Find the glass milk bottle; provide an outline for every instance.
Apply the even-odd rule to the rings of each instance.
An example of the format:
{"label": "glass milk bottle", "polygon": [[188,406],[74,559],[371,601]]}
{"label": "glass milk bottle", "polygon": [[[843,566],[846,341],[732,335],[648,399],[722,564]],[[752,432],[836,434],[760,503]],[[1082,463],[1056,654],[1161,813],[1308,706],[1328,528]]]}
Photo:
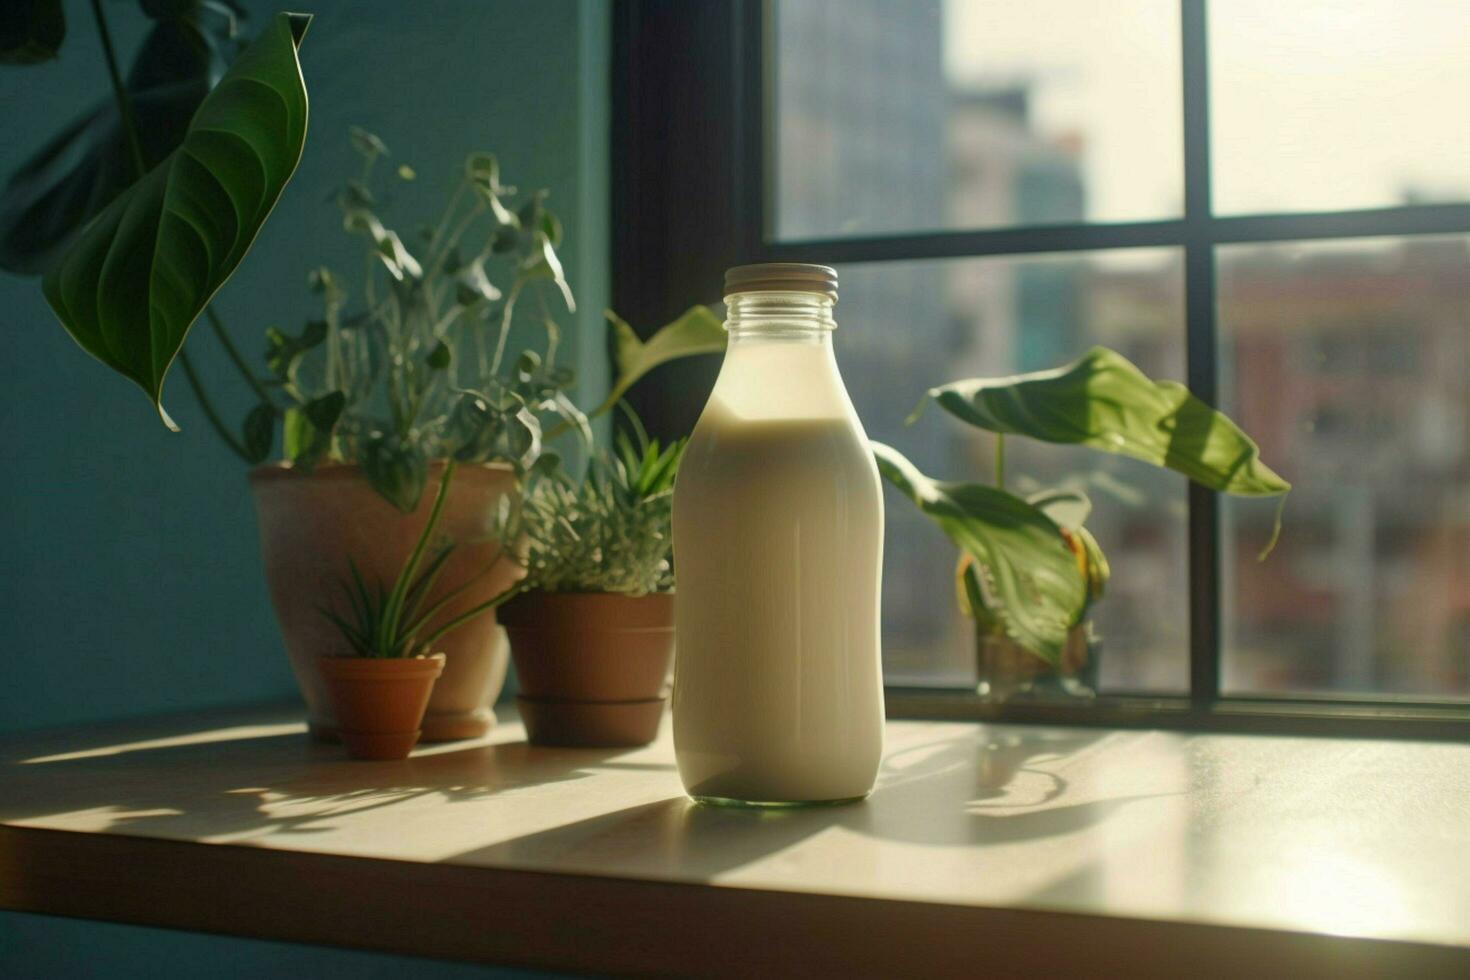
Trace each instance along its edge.
{"label": "glass milk bottle", "polygon": [[673,721],[678,768],[688,794],[703,802],[752,805],[797,805],[860,800],[872,790],[882,753],[883,703],[879,627],[883,514],[879,477],[866,437],[840,377],[833,349],[837,275],[828,267],[785,263],[737,267],[726,274],[728,348],[719,377],[687,447],[678,475],[673,502],[676,639]]}

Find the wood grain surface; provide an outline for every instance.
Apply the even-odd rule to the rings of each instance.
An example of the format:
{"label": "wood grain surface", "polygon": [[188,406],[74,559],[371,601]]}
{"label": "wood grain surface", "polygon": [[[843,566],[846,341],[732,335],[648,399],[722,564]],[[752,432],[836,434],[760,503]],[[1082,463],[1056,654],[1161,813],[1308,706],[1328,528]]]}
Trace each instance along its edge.
{"label": "wood grain surface", "polygon": [[163,719],[117,727],[43,733],[0,742],[0,907],[237,935],[604,974],[719,976],[1295,975],[1312,976],[1470,976],[1470,746],[893,722],[880,787],[866,803],[842,809],[770,813],[703,809],[682,797],[667,738],[636,752],[544,750],[527,746],[513,720],[480,742],[425,747],[406,763],[351,763],[278,713]]}

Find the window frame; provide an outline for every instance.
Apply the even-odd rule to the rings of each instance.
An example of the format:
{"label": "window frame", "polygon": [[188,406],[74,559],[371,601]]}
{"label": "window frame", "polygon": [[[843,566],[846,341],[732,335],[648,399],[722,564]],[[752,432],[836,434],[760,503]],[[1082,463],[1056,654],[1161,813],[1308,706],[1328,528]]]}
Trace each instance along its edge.
{"label": "window frame", "polygon": [[[1184,255],[1186,379],[1189,389],[1208,404],[1217,405],[1219,370],[1216,248],[1223,245],[1470,233],[1470,204],[1429,204],[1327,212],[1215,215],[1212,211],[1207,0],[1180,0],[1185,203],[1182,217],[1163,220],[942,231],[796,240],[774,240],[770,186],[774,162],[770,132],[774,39],[771,0],[718,0],[694,4],[671,0],[619,0],[614,10],[613,109],[613,289],[615,305],[633,322],[662,322],[692,295],[710,300],[725,266],[741,262],[786,261],[834,264],[1013,256],[1120,248],[1172,247]],[[1109,694],[1083,704],[985,704],[967,690],[888,686],[891,716],[1123,727],[1470,740],[1470,703],[1448,699],[1312,694],[1236,697],[1221,692],[1221,525],[1219,495],[1191,482],[1188,490],[1189,688],[1186,696]],[[712,373],[689,367],[657,375],[634,403],[654,431],[688,432]],[[673,268],[652,267],[660,257]]]}

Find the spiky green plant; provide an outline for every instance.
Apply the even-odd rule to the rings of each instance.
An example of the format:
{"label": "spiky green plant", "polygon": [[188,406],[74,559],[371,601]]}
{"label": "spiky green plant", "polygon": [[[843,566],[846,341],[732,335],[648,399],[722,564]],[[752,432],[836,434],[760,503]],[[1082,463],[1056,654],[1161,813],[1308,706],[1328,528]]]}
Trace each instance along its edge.
{"label": "spiky green plant", "polygon": [[350,619],[322,606],[320,611],[334,623],[358,656],[377,658],[405,658],[434,652],[433,647],[443,636],[509,600],[522,589],[517,584],[427,632],[429,622],[482,576],[475,574],[430,603],[428,597],[457,546],[453,542],[440,546],[420,571],[440,519],[456,464],[452,459],[446,465],[425,527],[391,588],[385,589],[381,581],[368,585],[354,560],[349,557],[350,579],[340,583],[352,609]]}
{"label": "spiky green plant", "polygon": [[523,586],[553,592],[606,592],[639,595],[670,590],[673,586],[671,512],[674,479],[686,442],[681,439],[664,448],[635,425],[636,437],[619,434],[615,452],[596,453],[580,483],[557,471],[535,478],[519,508],[502,505],[502,540],[522,540],[522,558],[527,573]]}

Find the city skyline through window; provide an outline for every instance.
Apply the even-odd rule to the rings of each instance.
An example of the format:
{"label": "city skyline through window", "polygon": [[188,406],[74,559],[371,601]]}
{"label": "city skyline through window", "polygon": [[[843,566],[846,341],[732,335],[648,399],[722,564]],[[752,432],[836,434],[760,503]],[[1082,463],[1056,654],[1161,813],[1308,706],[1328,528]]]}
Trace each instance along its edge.
{"label": "city skyline through window", "polygon": [[[839,359],[868,434],[906,449],[923,469],[951,478],[983,478],[989,437],[929,421],[910,429],[901,420],[922,390],[943,380],[1053,367],[1098,342],[1118,349],[1157,377],[1218,379],[1217,401],[1262,443],[1267,461],[1295,483],[1280,551],[1264,564],[1253,560],[1273,515],[1257,501],[1222,505],[1217,532],[1192,532],[1183,479],[1063,447],[1031,446],[1012,456],[1019,473],[1087,488],[1098,504],[1089,523],[1114,562],[1113,593],[1097,608],[1104,692],[1187,693],[1198,680],[1200,650],[1226,694],[1334,693],[1464,697],[1470,693],[1470,262],[1470,237],[1413,235],[1295,241],[1281,231],[1199,240],[1202,211],[1187,212],[1184,27],[1176,0],[1132,0],[1104,5],[1058,0],[1019,5],[979,0],[781,0],[775,6],[770,200],[772,257],[820,260],[858,242],[865,261],[844,263]],[[1444,115],[1456,92],[1470,92],[1470,5],[1312,0],[1286,5],[1234,0],[1208,4],[1208,92],[1214,216],[1390,208],[1470,199],[1470,143]],[[905,520],[896,502],[889,511],[886,659],[890,683],[964,686],[973,679],[972,637],[952,607],[952,547]],[[1133,222],[1155,248],[1082,248],[1069,228]],[[1191,580],[1205,547],[1219,631],[1190,629]],[[1052,226],[1059,255],[1029,245],[1027,229]],[[1010,256],[983,233],[1004,231],[1030,255]],[[1189,249],[1208,256],[1209,264],[1187,263]]]}

